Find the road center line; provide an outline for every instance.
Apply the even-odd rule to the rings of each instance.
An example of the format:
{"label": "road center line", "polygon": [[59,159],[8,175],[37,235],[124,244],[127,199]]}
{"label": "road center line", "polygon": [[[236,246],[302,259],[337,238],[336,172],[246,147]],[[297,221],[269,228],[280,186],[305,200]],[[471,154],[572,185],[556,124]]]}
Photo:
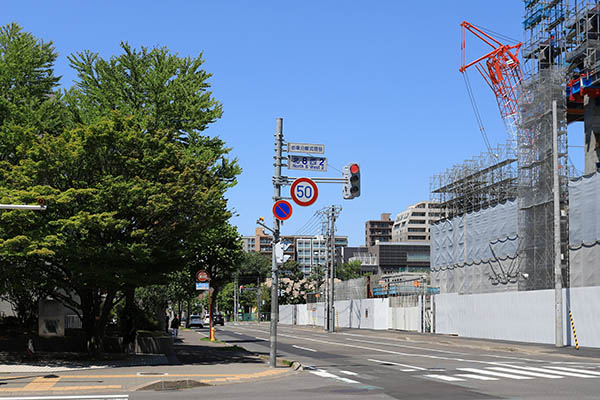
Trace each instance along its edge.
{"label": "road center line", "polygon": [[317,350],[312,349],[308,348],[295,345],[292,345],[292,347],[312,352],[317,352]]}

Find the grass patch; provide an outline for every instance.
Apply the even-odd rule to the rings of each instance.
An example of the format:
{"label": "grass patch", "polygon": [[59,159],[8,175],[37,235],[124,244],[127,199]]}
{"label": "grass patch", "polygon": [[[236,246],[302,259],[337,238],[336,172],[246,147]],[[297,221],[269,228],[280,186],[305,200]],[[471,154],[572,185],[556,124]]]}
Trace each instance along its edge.
{"label": "grass patch", "polygon": [[[210,342],[210,338],[208,337],[203,337],[199,340],[204,341]],[[224,344],[226,343],[217,339],[216,339],[212,342],[217,343]]]}

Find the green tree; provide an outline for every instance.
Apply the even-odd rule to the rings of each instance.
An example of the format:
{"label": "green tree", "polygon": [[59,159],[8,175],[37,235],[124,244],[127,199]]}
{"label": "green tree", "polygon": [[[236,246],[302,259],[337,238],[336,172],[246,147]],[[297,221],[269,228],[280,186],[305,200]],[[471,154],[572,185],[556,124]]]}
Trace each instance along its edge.
{"label": "green tree", "polygon": [[[99,349],[107,319],[114,304],[126,297],[125,316],[134,313],[134,288],[153,284],[166,283],[169,273],[186,268],[190,271],[201,264],[210,270],[214,284],[219,285],[233,269],[240,251],[239,234],[227,223],[232,214],[228,211],[225,191],[234,184],[239,170],[236,161],[227,159],[228,150],[220,139],[203,136],[201,131],[221,115],[221,106],[208,90],[210,74],[201,69],[203,58],[181,58],[163,48],[137,51],[122,43],[123,54],[105,61],[90,51],[70,56],[72,65],[78,73],[79,81],[61,100],[68,112],[64,129],[55,133],[23,135],[15,147],[14,164],[0,164],[1,201],[30,202],[41,196],[47,199],[48,211],[42,214],[4,213],[0,255],[15,264],[23,265],[43,282],[43,289],[80,314],[92,351]],[[136,331],[132,321],[126,322],[125,335]]]}
{"label": "green tree", "polygon": [[344,281],[357,278],[361,276],[361,262],[357,260],[346,262],[336,268],[336,278],[340,279],[340,280]]}
{"label": "green tree", "polygon": [[[40,134],[56,134],[61,128],[67,110],[59,100],[60,94],[56,90],[60,77],[54,76],[53,67],[57,54],[51,42],[45,42],[22,30],[18,24],[12,23],[0,28],[0,171],[9,171],[21,162],[29,150],[29,146]],[[9,259],[0,251],[0,297],[13,305],[21,322],[28,328],[34,328],[37,316],[37,300],[42,294],[35,275],[31,274],[27,264],[20,259]],[[0,243],[8,237],[13,237],[12,246],[22,239],[19,226],[9,226],[12,222],[29,221],[36,218],[35,212],[11,211],[2,211],[0,215]],[[20,199],[35,202],[35,190],[23,199],[22,192],[8,193],[13,182],[20,180],[29,180],[29,176],[17,176],[0,172],[4,177],[0,182],[0,197],[8,204]]]}

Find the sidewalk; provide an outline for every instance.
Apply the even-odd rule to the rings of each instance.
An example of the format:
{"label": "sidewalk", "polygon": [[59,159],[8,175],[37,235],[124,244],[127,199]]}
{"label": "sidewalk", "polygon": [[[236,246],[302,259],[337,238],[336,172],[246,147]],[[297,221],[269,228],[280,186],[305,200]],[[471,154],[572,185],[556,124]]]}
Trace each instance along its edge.
{"label": "sidewalk", "polygon": [[190,330],[180,330],[179,338],[175,339],[175,355],[163,356],[141,356],[145,362],[138,365],[111,363],[104,364],[79,362],[75,365],[40,365],[40,363],[24,364],[0,364],[0,396],[29,393],[49,395],[58,393],[63,395],[83,392],[92,393],[99,391],[111,393],[119,393],[140,390],[159,390],[189,388],[203,386],[246,382],[286,376],[295,372],[292,368],[282,366],[272,369],[259,357],[238,347],[203,339],[208,332],[198,332]]}

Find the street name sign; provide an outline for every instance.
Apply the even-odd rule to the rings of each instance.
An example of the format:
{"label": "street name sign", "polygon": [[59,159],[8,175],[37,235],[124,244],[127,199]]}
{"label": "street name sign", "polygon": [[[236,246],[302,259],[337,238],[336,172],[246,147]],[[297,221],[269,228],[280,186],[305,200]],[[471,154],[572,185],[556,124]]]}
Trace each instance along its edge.
{"label": "street name sign", "polygon": [[310,206],[317,200],[318,196],[318,190],[317,186],[315,182],[309,178],[303,178],[305,177],[296,179],[292,184],[290,191],[293,201],[297,204],[301,206]]}
{"label": "street name sign", "polygon": [[327,172],[327,157],[298,156],[300,155],[290,155],[288,158],[288,169]]}
{"label": "street name sign", "polygon": [[209,290],[209,282],[196,282],[196,290]]}
{"label": "street name sign", "polygon": [[324,154],[324,148],[325,150],[324,144],[299,143],[298,143],[288,143],[288,148],[287,146],[288,153],[305,153],[320,154]]}
{"label": "street name sign", "polygon": [[286,220],[290,218],[292,214],[292,207],[290,203],[284,200],[280,200],[276,202],[275,203],[273,207],[273,213],[275,217],[276,218],[282,221]]}

